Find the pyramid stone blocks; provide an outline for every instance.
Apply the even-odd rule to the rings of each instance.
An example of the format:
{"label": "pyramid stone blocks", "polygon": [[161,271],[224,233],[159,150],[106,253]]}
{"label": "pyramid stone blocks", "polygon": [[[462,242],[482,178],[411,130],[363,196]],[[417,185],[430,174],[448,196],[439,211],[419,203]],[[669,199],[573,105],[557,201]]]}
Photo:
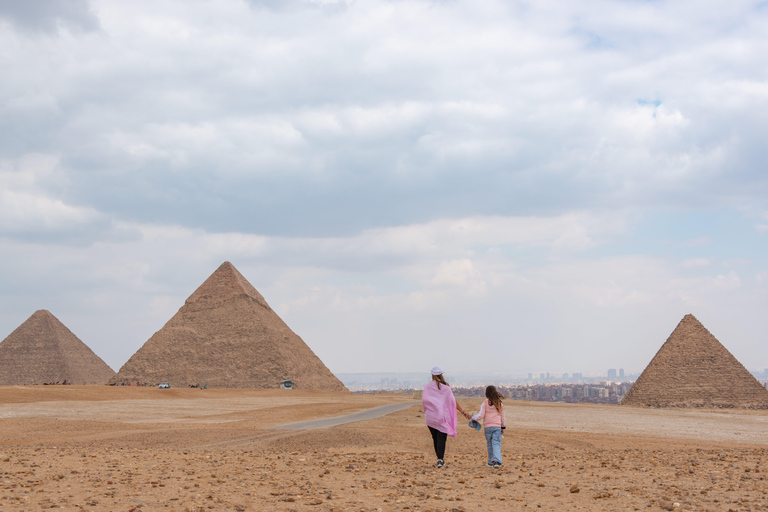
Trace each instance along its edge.
{"label": "pyramid stone blocks", "polygon": [[291,380],[295,389],[312,389],[346,391],[345,387],[330,371],[298,335],[291,330],[270,307],[262,296],[231,263],[225,262],[189,297],[179,311],[130,358],[110,382],[117,384],[132,382],[151,383],[169,382],[173,387],[184,387],[197,384],[220,388],[279,388],[282,381]]}
{"label": "pyramid stone blocks", "polygon": [[84,385],[103,385],[116,373],[52,314],[46,310],[37,311],[0,343],[0,385],[30,385],[62,382]]}
{"label": "pyramid stone blocks", "polygon": [[689,314],[684,317],[621,402],[622,405],[662,407],[703,407],[768,409],[768,392],[754,377],[694,316]]}

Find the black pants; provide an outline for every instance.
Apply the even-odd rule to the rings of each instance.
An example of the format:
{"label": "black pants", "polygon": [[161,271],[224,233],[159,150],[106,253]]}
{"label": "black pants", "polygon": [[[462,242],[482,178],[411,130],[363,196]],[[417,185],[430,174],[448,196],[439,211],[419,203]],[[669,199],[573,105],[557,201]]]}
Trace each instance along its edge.
{"label": "black pants", "polygon": [[428,427],[433,439],[433,442],[436,455],[438,459],[444,459],[445,448],[446,446],[447,434],[431,427]]}

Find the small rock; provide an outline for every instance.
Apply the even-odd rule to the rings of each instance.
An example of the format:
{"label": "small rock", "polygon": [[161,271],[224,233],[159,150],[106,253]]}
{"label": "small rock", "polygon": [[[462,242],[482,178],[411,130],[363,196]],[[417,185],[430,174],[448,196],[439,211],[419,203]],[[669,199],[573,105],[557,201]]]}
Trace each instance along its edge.
{"label": "small rock", "polygon": [[570,488],[570,493],[578,493],[580,492],[580,488],[576,485],[572,485]]}
{"label": "small rock", "polygon": [[665,510],[670,511],[674,510],[674,508],[673,503],[672,503],[668,501],[660,501],[659,504],[660,507]]}

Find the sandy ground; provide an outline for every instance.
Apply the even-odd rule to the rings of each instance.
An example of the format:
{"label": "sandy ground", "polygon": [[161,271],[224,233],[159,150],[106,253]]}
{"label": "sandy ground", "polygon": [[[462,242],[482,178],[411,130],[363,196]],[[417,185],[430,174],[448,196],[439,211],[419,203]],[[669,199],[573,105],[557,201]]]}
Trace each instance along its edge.
{"label": "sandy ground", "polygon": [[[449,439],[445,468],[438,470],[419,404],[408,396],[392,394],[358,395],[324,392],[83,387],[62,387],[0,387],[0,511],[20,510],[201,511],[379,511],[592,510],[689,510],[734,511],[768,510],[768,413],[748,411],[655,410],[610,406],[551,404],[507,401],[508,427],[503,443],[504,466],[497,469],[487,468],[484,435],[463,425],[457,439]],[[276,430],[267,427],[319,418],[329,418],[384,405],[410,403],[414,405],[384,417],[317,430]],[[465,409],[477,410],[481,399],[460,400]]]}

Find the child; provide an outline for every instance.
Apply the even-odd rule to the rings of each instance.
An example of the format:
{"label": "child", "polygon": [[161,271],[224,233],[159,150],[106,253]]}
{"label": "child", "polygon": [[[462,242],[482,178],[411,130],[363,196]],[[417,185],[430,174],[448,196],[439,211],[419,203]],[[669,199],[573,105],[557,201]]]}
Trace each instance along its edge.
{"label": "child", "polygon": [[498,467],[502,465],[501,446],[502,429],[506,429],[504,408],[502,402],[503,397],[492,384],[486,388],[486,399],[483,403],[479,412],[471,418],[476,421],[482,420],[487,443],[488,459],[488,467]]}

